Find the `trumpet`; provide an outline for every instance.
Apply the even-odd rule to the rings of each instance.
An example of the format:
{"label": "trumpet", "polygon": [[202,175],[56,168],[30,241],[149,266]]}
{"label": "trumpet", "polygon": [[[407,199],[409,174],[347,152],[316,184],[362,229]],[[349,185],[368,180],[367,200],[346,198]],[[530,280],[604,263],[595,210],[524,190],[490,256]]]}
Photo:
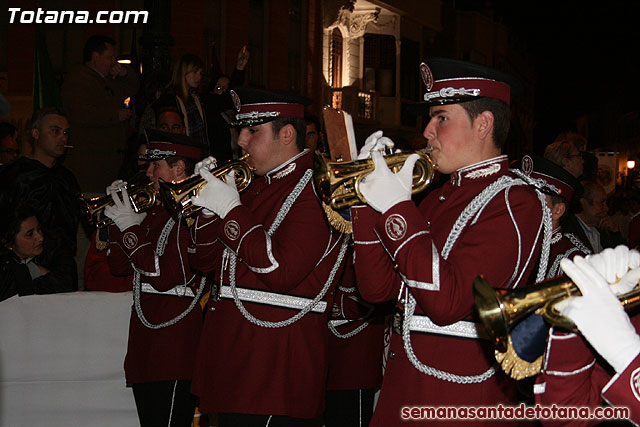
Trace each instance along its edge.
{"label": "trumpet", "polygon": [[[195,174],[190,177],[174,183],[159,180],[159,192],[164,205],[174,216],[181,215],[185,217],[190,216],[199,211],[202,207],[191,204],[191,197],[198,194],[201,188],[208,182],[198,174]],[[236,187],[239,193],[243,191],[249,186],[253,178],[253,169],[245,162],[249,155],[248,153],[236,160],[229,162],[210,171],[213,175],[219,178],[233,170],[236,172],[235,177]]]}
{"label": "trumpet", "polygon": [[[104,215],[104,208],[114,204],[111,194],[106,195],[87,199],[81,196],[80,199],[81,209],[83,214],[91,224],[93,224],[98,228],[103,228],[110,225],[114,222]],[[127,188],[128,197],[135,212],[138,213],[149,211],[156,203],[156,192],[151,181],[149,183],[132,186]]]}
{"label": "trumpet", "polygon": [[[531,313],[542,315],[545,320],[552,325],[576,332],[577,328],[571,320],[561,315],[554,307],[556,303],[568,297],[581,295],[579,288],[567,276],[562,276],[531,286],[509,290],[505,289],[495,289],[481,276],[477,276],[474,280],[474,296],[476,309],[488,335],[492,338],[498,351],[502,353],[506,351],[508,346],[508,336],[510,327]],[[631,291],[617,297],[627,312],[640,304],[640,288],[636,287]]]}
{"label": "trumpet", "polygon": [[[338,210],[358,204],[366,204],[366,200],[360,190],[360,185],[363,179],[374,170],[374,163],[371,158],[346,162],[329,162],[320,154],[316,152],[314,156],[314,182],[316,190],[322,201],[334,209]],[[422,152],[416,151],[419,156],[413,172],[412,195],[421,192],[432,182],[435,173],[434,167],[429,157]],[[384,157],[387,166],[395,172],[399,171],[407,159],[414,152],[403,152],[386,155]]]}

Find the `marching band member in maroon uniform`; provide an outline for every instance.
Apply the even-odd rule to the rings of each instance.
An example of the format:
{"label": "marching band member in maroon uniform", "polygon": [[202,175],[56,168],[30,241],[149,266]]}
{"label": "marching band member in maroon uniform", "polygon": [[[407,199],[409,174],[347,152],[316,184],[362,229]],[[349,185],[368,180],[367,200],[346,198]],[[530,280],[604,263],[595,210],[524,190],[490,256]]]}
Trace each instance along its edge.
{"label": "marching band member in maroon uniform", "polygon": [[[125,360],[125,372],[127,384],[132,387],[141,426],[191,426],[196,402],[190,390],[195,354],[202,325],[202,311],[198,301],[204,286],[204,279],[191,270],[188,261],[189,232],[184,221],[176,222],[162,205],[158,204],[146,213],[134,213],[123,181],[116,181],[106,191],[113,196],[115,205],[105,208],[105,214],[115,222],[109,229],[109,249],[108,260],[112,274],[134,275],[133,284],[134,305],[131,316],[127,354]],[[201,158],[202,152],[189,137],[147,129],[149,141],[145,157],[151,162],[146,172],[157,190],[159,178],[168,182],[180,180],[189,176],[197,159]]]}
{"label": "marching band member in maroon uniform", "polygon": [[[596,255],[590,255],[585,258],[577,255],[571,262],[568,258],[560,262],[561,268],[578,286],[584,296],[574,297],[556,304],[556,308],[575,323],[582,335],[551,328],[544,358],[542,374],[535,385],[536,402],[541,404],[593,408],[603,403],[602,395],[613,404],[619,403],[632,409],[631,420],[640,421],[640,401],[636,396],[640,396],[634,364],[640,351],[640,339],[635,335],[640,325],[640,317],[634,315],[630,321],[615,295],[625,294],[636,286],[640,277],[640,253],[621,245],[615,249],[609,248]],[[582,426],[594,425],[601,421],[585,419],[545,420],[543,424]],[[604,358],[605,364],[587,344],[589,344]],[[611,367],[616,372],[612,379]],[[635,380],[629,384],[629,375]]]}
{"label": "marching band member in maroon uniform", "polygon": [[312,154],[305,146],[304,104],[309,103],[306,99],[257,89],[239,88],[231,92],[238,111],[235,125],[241,127],[238,144],[250,157],[248,161],[256,175],[246,191],[240,195],[230,174],[223,181],[205,172],[199,172],[208,181],[193,202],[204,208],[192,230],[195,252],[192,264],[200,270],[213,272],[218,285],[209,302],[198,353],[192,390],[200,399],[199,407],[202,412],[218,412],[219,426],[296,425],[323,412],[327,369],[327,307],[331,307],[333,290],[348,246],[348,237],[331,228],[312,187]]}
{"label": "marching band member in maroon uniform", "polygon": [[368,426],[373,412],[375,394],[380,387],[382,380],[386,322],[387,315],[391,313],[393,306],[389,304],[371,304],[361,299],[358,291],[352,256],[347,261],[335,295],[329,326],[329,365],[324,422],[325,427]]}
{"label": "marching band member in maroon uniform", "polygon": [[[568,233],[563,233],[561,223],[569,207],[574,193],[579,184],[573,175],[557,164],[543,157],[525,155],[517,166],[544,195],[547,206],[551,211],[552,233],[549,261],[545,279],[553,278],[561,274],[560,261],[565,258],[573,259],[577,255],[586,256],[590,251],[575,235]],[[496,353],[496,357],[505,372],[509,373],[513,378],[519,380],[528,377],[533,377],[540,373],[547,342],[550,326],[541,315],[533,313],[513,326],[509,334],[507,351],[503,353]],[[519,383],[519,389],[528,397],[532,397],[533,381]]]}
{"label": "marching band member in maroon uniform", "polygon": [[565,258],[573,259],[576,255],[586,256],[591,251],[572,233],[563,233],[561,225],[563,219],[569,208],[575,191],[580,185],[576,178],[566,170],[555,163],[543,157],[527,155],[523,157],[520,167],[524,173],[532,178],[535,184],[545,195],[546,202],[551,212],[552,225],[553,229],[551,241],[551,246],[546,280],[561,274],[560,261]]}
{"label": "marching band member in maroon uniform", "polygon": [[[357,278],[363,298],[372,302],[398,298],[403,313],[391,340],[390,352],[380,395],[371,426],[399,425],[410,418],[409,407],[483,405],[515,402],[515,383],[493,366],[493,345],[482,337],[472,319],[474,305],[472,287],[473,278],[481,273],[494,287],[511,288],[526,284],[538,259],[541,242],[550,240],[551,222],[544,198],[522,179],[509,172],[507,155],[500,155],[509,127],[510,86],[506,75],[475,64],[445,59],[432,59],[420,67],[427,90],[425,95],[431,119],[424,132],[434,162],[442,174],[450,174],[450,181],[430,192],[417,209],[410,199],[413,162],[409,159],[397,175],[390,172],[379,152],[374,152],[375,171],[366,178],[360,188],[370,207],[352,207]],[[548,254],[544,254],[538,274],[539,279],[543,278]]]}

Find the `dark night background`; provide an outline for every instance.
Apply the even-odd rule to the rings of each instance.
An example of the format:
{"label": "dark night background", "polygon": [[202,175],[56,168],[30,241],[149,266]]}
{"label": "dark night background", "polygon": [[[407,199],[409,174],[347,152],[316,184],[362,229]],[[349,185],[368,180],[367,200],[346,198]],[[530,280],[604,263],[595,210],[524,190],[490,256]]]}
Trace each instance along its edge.
{"label": "dark night background", "polygon": [[[600,148],[613,149],[613,140],[620,137],[634,140],[633,135],[638,119],[637,103],[639,92],[638,78],[640,69],[637,47],[640,31],[638,20],[640,9],[640,2],[615,0],[604,2],[558,1],[503,1],[487,2],[483,7],[494,8],[496,19],[509,27],[515,37],[521,39],[523,48],[532,55],[537,76],[535,112],[534,149],[539,150],[552,141],[560,131],[574,128],[577,118],[588,116],[589,149]],[[471,8],[479,2],[457,2],[458,7]]]}

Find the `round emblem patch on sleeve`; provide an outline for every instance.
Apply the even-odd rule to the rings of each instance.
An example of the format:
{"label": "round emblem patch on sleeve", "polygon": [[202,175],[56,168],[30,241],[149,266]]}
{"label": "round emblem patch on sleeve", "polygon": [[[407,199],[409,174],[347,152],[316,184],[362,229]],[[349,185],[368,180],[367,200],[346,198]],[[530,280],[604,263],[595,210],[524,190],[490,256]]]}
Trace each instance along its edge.
{"label": "round emblem patch on sleeve", "polygon": [[385,222],[385,229],[388,237],[395,241],[402,239],[406,234],[407,228],[407,224],[405,219],[401,215],[397,214],[393,214],[388,217]]}
{"label": "round emblem patch on sleeve", "polygon": [[130,250],[135,248],[138,244],[138,238],[136,234],[132,232],[127,232],[122,236],[122,241],[125,247]]}
{"label": "round emblem patch on sleeve", "polygon": [[640,402],[640,368],[637,368],[631,373],[630,378],[630,386],[636,399]]}
{"label": "round emblem patch on sleeve", "polygon": [[235,240],[239,237],[240,233],[240,227],[238,223],[234,220],[230,220],[225,224],[224,229],[225,234],[229,240]]}

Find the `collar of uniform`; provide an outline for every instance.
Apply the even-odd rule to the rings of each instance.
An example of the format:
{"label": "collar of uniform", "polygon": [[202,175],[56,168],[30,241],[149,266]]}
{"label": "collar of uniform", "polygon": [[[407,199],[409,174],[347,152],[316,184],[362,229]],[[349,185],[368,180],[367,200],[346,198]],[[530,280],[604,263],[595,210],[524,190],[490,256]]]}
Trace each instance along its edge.
{"label": "collar of uniform", "polygon": [[265,174],[265,180],[267,184],[271,184],[272,180],[276,181],[288,175],[293,172],[296,168],[296,161],[309,152],[309,149],[305,149],[295,156]]}
{"label": "collar of uniform", "polygon": [[508,160],[507,155],[500,155],[500,156],[489,159],[458,169],[450,175],[451,184],[455,186],[461,186],[464,181],[474,180],[491,176],[507,170],[508,168]]}
{"label": "collar of uniform", "polygon": [[558,227],[552,231],[551,244],[555,244],[559,242],[562,238],[562,236],[561,227]]}

